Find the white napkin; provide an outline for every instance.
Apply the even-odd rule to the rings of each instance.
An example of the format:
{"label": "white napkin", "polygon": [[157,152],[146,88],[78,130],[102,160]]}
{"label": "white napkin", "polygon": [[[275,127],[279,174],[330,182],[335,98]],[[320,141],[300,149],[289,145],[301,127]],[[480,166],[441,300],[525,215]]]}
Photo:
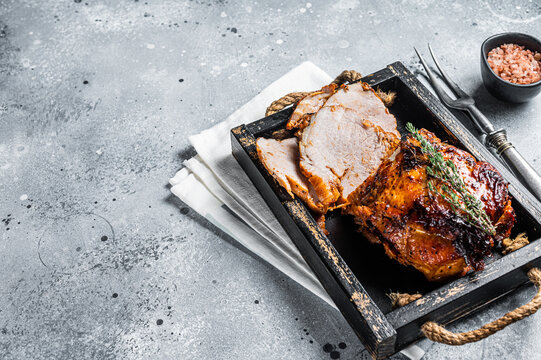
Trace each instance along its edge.
{"label": "white napkin", "polygon": [[[252,122],[263,117],[268,104],[285,94],[294,91],[309,91],[318,89],[332,81],[332,78],[310,62],[305,62],[290,71],[265,89],[224,121],[188,139],[199,155],[184,162],[185,168],[178,172],[170,181],[172,186],[171,191],[192,208],[231,236],[246,248],[262,258],[334,307],[336,307],[301,255],[250,180],[231,154],[230,129],[238,125]],[[224,205],[244,221],[244,223],[223,209]]]}
{"label": "white napkin", "polygon": [[[231,154],[230,129],[238,125],[250,123],[263,117],[267,106],[273,101],[290,92],[297,91],[314,91],[331,82],[332,78],[311,62],[304,62],[274,82],[246,104],[232,114],[224,121],[188,139],[199,155],[184,162],[184,167],[170,181],[172,192],[195,211],[206,218],[245,247],[316,295],[336,309],[335,305],[263,199],[246,174]],[[424,353],[420,348],[415,347],[413,352],[402,352],[410,358],[420,359]]]}

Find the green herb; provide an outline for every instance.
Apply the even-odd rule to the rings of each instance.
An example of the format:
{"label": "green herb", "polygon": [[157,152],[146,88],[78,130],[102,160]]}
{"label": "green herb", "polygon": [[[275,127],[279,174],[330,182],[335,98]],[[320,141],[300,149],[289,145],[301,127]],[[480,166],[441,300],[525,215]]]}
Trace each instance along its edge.
{"label": "green herb", "polygon": [[427,184],[430,191],[440,195],[443,199],[449,203],[453,211],[467,222],[479,228],[490,235],[494,235],[496,230],[483,207],[483,203],[472,194],[466,186],[456,167],[453,162],[449,160],[445,160],[442,153],[436,150],[434,146],[420,134],[418,130],[409,122],[406,125],[407,131],[411,133],[414,138],[420,142],[421,150],[428,158],[430,165],[426,169],[428,175],[433,178],[440,180],[442,184],[439,190],[430,179]]}

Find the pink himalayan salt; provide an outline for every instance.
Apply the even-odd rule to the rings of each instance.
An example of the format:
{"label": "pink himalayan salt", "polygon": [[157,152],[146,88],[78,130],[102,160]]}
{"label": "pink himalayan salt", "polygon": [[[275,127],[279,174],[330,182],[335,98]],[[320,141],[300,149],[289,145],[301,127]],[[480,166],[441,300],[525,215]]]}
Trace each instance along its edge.
{"label": "pink himalayan salt", "polygon": [[494,72],[503,79],[510,82],[518,84],[531,84],[541,80],[541,68],[540,64],[541,58],[541,54],[530,51],[521,46],[514,44],[505,44],[493,49],[488,54],[488,62]]}

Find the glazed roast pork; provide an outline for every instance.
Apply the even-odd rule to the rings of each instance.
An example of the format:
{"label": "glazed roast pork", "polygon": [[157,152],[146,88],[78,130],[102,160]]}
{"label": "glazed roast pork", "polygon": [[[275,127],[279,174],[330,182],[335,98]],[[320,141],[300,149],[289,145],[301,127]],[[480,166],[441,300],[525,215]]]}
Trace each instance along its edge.
{"label": "glazed roast pork", "polygon": [[[423,273],[428,280],[437,280],[466,274],[470,270],[480,270],[484,267],[483,258],[490,254],[494,245],[510,235],[515,219],[515,215],[507,188],[507,184],[497,170],[491,165],[485,162],[479,162],[470,154],[453,146],[443,143],[432,133],[423,129],[419,132],[447,159],[452,160],[470,192],[483,203],[485,211],[496,228],[496,235],[490,236],[477,227],[465,222],[440,195],[429,190],[427,186],[427,157],[421,151],[418,141],[409,135],[401,142],[398,154],[384,162],[375,174],[369,177],[350,197],[351,204],[343,211],[354,216],[363,234],[373,242],[382,244],[387,255],[405,265],[411,265]],[[436,183],[436,189],[442,184]]]}

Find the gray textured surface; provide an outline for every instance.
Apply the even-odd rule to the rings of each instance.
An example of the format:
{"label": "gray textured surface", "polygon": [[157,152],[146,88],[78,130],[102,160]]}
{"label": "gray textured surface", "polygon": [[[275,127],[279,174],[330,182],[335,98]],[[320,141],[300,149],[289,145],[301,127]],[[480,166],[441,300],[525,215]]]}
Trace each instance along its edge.
{"label": "gray textured surface", "polygon": [[[491,34],[511,30],[540,34],[541,8],[539,1],[518,1],[496,5],[460,1],[443,5],[431,0],[362,2],[353,0],[300,2],[232,1],[5,1],[0,2],[0,218],[4,219],[0,229],[0,358],[49,358],[314,359],[331,358],[322,345],[344,342],[348,348],[338,349],[343,359],[368,357],[343,319],[313,295],[234,245],[226,236],[171,198],[166,183],[181,165],[181,160],[192,154],[186,137],[218,122],[280,75],[304,60],[311,60],[334,76],[347,67],[369,73],[397,60],[418,71],[412,47],[432,43],[457,81],[481,101],[480,106],[500,126],[505,126],[519,149],[540,170],[539,158],[541,97],[525,105],[511,106],[492,99],[481,86],[478,67],[480,42]],[[452,348],[423,341],[427,359],[539,358],[541,353],[541,313],[479,343]],[[469,330],[526,301],[533,293],[531,286],[450,328]]]}

